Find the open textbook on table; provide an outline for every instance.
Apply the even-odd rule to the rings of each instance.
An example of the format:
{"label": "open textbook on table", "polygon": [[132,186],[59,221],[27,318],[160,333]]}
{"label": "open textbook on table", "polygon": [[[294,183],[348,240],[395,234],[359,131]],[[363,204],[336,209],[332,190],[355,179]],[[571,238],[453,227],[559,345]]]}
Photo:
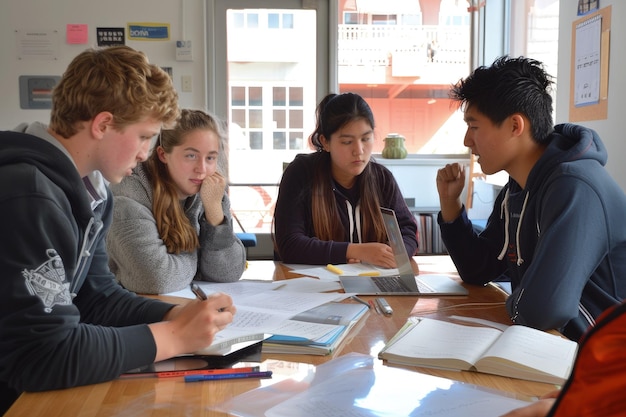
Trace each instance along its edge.
{"label": "open textbook on table", "polygon": [[407,365],[482,372],[515,378],[548,383],[561,384],[567,379],[571,371],[578,346],[575,342],[550,333],[519,325],[510,326],[504,331],[492,328],[462,325],[433,319],[409,319],[405,326],[391,339],[379,354],[379,358],[392,363]]}

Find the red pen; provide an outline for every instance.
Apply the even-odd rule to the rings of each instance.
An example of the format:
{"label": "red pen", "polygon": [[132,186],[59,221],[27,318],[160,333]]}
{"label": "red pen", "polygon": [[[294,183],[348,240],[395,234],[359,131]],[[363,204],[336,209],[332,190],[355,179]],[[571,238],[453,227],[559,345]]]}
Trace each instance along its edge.
{"label": "red pen", "polygon": [[186,370],[178,371],[172,371],[158,372],[156,376],[160,378],[175,377],[194,375],[214,375],[227,374],[246,373],[259,372],[261,367],[255,366],[253,367],[230,368],[222,369]]}

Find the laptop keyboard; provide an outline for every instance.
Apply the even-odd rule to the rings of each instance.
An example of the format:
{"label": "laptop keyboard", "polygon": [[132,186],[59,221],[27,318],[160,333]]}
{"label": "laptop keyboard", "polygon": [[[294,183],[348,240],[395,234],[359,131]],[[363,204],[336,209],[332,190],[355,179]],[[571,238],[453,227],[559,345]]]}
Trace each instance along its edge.
{"label": "laptop keyboard", "polygon": [[[381,291],[386,292],[396,292],[394,293],[413,292],[408,288],[407,288],[401,280],[399,276],[383,276],[379,277],[373,278],[374,283]],[[417,279],[416,281],[418,289],[420,293],[432,293],[435,291],[431,287]]]}
{"label": "laptop keyboard", "polygon": [[401,280],[399,276],[380,276],[382,277],[377,277],[373,280],[376,285],[381,291],[386,292],[398,292],[396,293],[405,292],[411,292],[404,284]]}

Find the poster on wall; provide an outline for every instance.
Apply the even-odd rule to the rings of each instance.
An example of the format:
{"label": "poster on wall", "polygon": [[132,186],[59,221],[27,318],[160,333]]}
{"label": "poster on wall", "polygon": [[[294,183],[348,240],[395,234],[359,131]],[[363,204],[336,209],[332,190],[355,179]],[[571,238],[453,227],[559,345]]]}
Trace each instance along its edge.
{"label": "poster on wall", "polygon": [[595,11],[599,9],[599,0],[578,0],[578,4],[577,13],[580,16],[582,16]]}
{"label": "poster on wall", "polygon": [[164,41],[170,39],[170,25],[166,23],[128,23],[128,36],[129,40],[150,41]]}
{"label": "poster on wall", "polygon": [[16,40],[17,58],[20,60],[26,59],[39,60],[57,60],[59,55],[59,33],[55,30],[15,30]]}
{"label": "poster on wall", "polygon": [[125,45],[125,28],[102,28],[98,27],[100,28],[96,28],[97,38],[97,45],[100,47],[119,45]]}
{"label": "poster on wall", "polygon": [[570,98],[569,121],[576,122],[607,119],[608,115],[610,39],[611,25],[611,5],[594,13],[588,14],[572,23],[572,36],[570,74]]}

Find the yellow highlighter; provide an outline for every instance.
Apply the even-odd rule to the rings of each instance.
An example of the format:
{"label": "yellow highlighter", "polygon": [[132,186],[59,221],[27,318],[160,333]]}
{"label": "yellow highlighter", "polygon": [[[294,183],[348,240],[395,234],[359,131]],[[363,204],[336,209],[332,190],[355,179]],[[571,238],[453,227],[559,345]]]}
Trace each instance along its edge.
{"label": "yellow highlighter", "polygon": [[361,276],[380,276],[380,272],[378,271],[365,271],[367,272],[362,272],[357,275]]}
{"label": "yellow highlighter", "polygon": [[328,270],[338,275],[343,275],[343,271],[339,268],[331,264],[328,264],[326,267]]}

